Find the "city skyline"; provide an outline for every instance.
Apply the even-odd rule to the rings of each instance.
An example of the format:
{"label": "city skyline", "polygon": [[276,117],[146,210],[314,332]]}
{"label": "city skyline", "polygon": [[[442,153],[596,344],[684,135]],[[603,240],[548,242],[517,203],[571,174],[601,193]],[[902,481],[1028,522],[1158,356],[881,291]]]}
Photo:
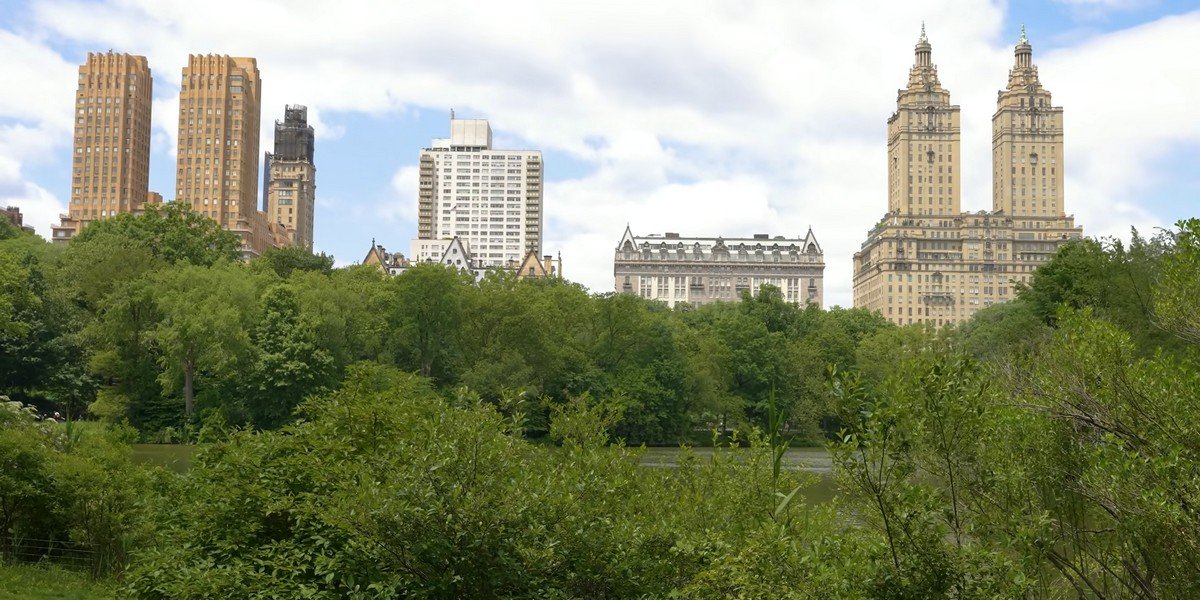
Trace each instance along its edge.
{"label": "city skyline", "polygon": [[[864,12],[821,4],[793,10],[770,4],[693,15],[666,8],[617,5],[591,8],[583,18],[551,5],[524,23],[479,9],[461,18],[510,27],[499,33],[437,46],[400,28],[403,15],[378,14],[369,24],[313,20],[314,42],[278,43],[285,32],[271,27],[272,12],[294,5],[257,4],[251,20],[227,31],[188,16],[182,4],[19,3],[0,20],[0,49],[26,60],[1,67],[15,84],[0,94],[0,204],[15,204],[44,237],[68,200],[73,74],[89,50],[146,55],[155,78],[150,190],[171,193],[180,69],[188,52],[255,56],[262,72],[267,123],[284,104],[307,104],[323,160],[314,249],[335,254],[340,265],[359,261],[364,238],[404,240],[416,235],[418,149],[443,134],[448,110],[493,121],[497,147],[540,148],[546,156],[544,247],[560,249],[572,266],[569,277],[600,293],[611,283],[612,232],[630,223],[638,231],[682,230],[698,235],[747,236],[765,231],[795,236],[813,226],[826,252],[826,305],[850,306],[851,256],[881,211],[887,192],[882,122],[891,111],[922,19],[938,52],[935,62],[963,112],[963,211],[991,208],[990,122],[1022,20],[1038,50],[1043,82],[1066,108],[1066,207],[1091,235],[1126,235],[1131,224],[1145,231],[1193,214],[1200,126],[1189,111],[1190,99],[1200,97],[1200,80],[1186,60],[1199,49],[1200,15],[1195,4],[1073,2],[1065,3],[921,3]],[[454,5],[415,22],[452,42],[461,40],[450,26]],[[538,36],[526,29],[549,23],[560,24]],[[261,128],[262,148],[270,147],[270,128]]]}

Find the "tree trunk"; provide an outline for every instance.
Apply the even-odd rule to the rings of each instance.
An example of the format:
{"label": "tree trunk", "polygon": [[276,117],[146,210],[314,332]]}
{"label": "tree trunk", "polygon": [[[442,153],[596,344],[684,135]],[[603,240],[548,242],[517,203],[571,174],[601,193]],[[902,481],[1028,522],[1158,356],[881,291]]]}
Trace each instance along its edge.
{"label": "tree trunk", "polygon": [[194,404],[194,388],[193,379],[194,363],[190,360],[183,361],[184,373],[184,389],[185,411],[185,416],[190,418],[193,412]]}

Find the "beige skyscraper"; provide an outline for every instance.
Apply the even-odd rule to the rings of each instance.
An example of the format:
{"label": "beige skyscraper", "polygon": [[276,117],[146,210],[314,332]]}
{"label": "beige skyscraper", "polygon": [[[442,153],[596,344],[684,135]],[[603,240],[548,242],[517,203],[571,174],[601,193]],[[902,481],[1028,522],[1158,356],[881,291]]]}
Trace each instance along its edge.
{"label": "beige skyscraper", "polygon": [[931,47],[922,29],[907,89],[899,90],[897,111],[888,121],[888,211],[874,227],[854,257],[854,306],[875,310],[896,324],[927,323],[939,326],[965,321],[982,308],[1014,299],[1017,283],[1023,282],[1064,243],[1082,237],[1082,231],[1064,211],[1062,108],[1052,106],[1050,94],[1041,85],[1024,32],[1015,49],[1015,63],[1006,88],[999,93],[997,111],[993,118],[993,211],[960,212],[959,109],[949,103],[949,93],[942,89],[930,59]]}
{"label": "beige skyscraper", "polygon": [[61,216],[61,223],[53,228],[52,241],[65,243],[93,221],[129,212],[136,212],[152,197],[148,189],[152,91],[152,77],[145,57],[108,52],[88,54],[87,62],[80,66],[75,101],[74,145],[69,213]]}
{"label": "beige skyscraper", "polygon": [[950,103],[950,93],[940,85],[936,66],[931,61],[931,47],[923,28],[915,51],[915,61],[910,70],[908,87],[898,91],[897,110],[888,120],[889,211],[920,215],[959,214],[961,203],[959,170],[960,152],[960,107]]}
{"label": "beige skyscraper", "polygon": [[257,207],[261,97],[261,80],[255,59],[220,55],[189,55],[188,65],[183,69],[180,95],[176,201],[190,204],[194,210],[216,220],[224,227],[239,234],[241,238],[245,257],[257,256],[273,242],[267,218]]}
{"label": "beige skyscraper", "polygon": [[1063,192],[1063,108],[1053,106],[1050,93],[1041,86],[1036,65],[1032,63],[1032,49],[1023,31],[1015,50],[1015,63],[1009,74],[1008,86],[998,94],[997,111],[993,117],[994,210],[1017,216],[1058,217],[1064,215]]}

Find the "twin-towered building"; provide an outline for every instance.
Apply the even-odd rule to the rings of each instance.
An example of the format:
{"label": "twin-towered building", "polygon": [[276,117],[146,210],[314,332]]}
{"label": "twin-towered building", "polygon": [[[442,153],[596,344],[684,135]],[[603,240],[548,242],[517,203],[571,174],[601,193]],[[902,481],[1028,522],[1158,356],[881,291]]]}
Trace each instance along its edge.
{"label": "twin-towered building", "polygon": [[[1024,31],[1015,48],[1015,61],[1005,88],[999,92],[993,123],[993,211],[961,212],[961,111],[940,82],[923,27],[906,88],[898,91],[897,110],[887,121],[888,210],[854,256],[853,290],[855,306],[877,311],[896,324],[926,323],[939,326],[965,321],[982,308],[1014,299],[1018,282],[1023,282],[1063,244],[1082,237],[1082,231],[1065,211],[1064,196],[1063,108],[1054,106],[1050,94],[1041,84]],[[756,235],[751,238],[684,237],[677,234],[634,236],[628,228],[614,252],[615,290],[675,304],[736,300],[745,292],[756,294],[764,283],[778,287],[788,302],[823,304],[823,255],[812,234],[793,239]]]}
{"label": "twin-towered building", "polygon": [[898,91],[897,110],[888,120],[888,210],[854,256],[854,305],[877,311],[896,324],[925,323],[940,326],[965,321],[982,308],[1014,299],[1016,283],[1023,282],[1064,243],[1082,237],[1082,231],[1065,211],[1064,196],[1063,108],[1053,106],[1050,93],[1041,84],[1024,31],[1015,48],[1015,61],[1005,88],[999,92],[993,123],[993,207],[992,211],[961,212],[960,112],[939,80],[936,66],[931,62],[931,47],[922,29],[907,87]]}
{"label": "twin-towered building", "polygon": [[[315,166],[313,162],[312,128],[307,125],[305,107],[287,107],[284,123],[276,125],[276,153],[267,155],[267,164],[279,166],[264,170],[264,210],[258,209],[259,145],[262,83],[255,59],[220,55],[191,55],[182,72],[179,106],[175,201],[189,204],[193,210],[212,219],[241,237],[244,257],[257,256],[268,248],[297,244],[312,249]],[[152,75],[144,57],[109,52],[91,53],[79,70],[71,193],[68,212],[53,229],[52,241],[67,242],[91,222],[125,213],[140,213],[145,203],[162,203],[162,196],[148,190],[152,92]],[[307,145],[293,152],[295,137],[306,137]]]}

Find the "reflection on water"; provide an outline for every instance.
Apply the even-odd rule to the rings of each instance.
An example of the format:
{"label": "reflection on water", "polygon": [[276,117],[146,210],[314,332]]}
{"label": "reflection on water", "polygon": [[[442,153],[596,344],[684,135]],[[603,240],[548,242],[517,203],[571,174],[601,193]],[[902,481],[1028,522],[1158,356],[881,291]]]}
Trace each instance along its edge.
{"label": "reflection on water", "polygon": [[[801,490],[801,494],[811,503],[826,503],[836,496],[836,487],[832,474],[832,459],[826,448],[790,448],[785,452],[782,462],[783,468],[810,472],[819,477],[814,484]],[[681,448],[676,447],[647,447],[640,463],[644,467],[669,468],[676,467]],[[712,457],[713,448],[691,448],[691,452],[702,462]],[[734,449],[725,451],[736,453],[746,451]]]}
{"label": "reflection on water", "polygon": [[136,463],[154,466],[160,466],[177,473],[187,472],[191,468],[192,458],[198,446],[193,445],[173,444],[132,444],[132,460]]}
{"label": "reflection on water", "polygon": [[[821,474],[829,474],[832,469],[832,460],[827,450],[819,448],[790,448],[786,451],[782,461],[783,468],[803,470]],[[649,467],[677,467],[677,459],[682,449],[676,447],[647,447],[640,464]],[[702,461],[710,458],[713,452],[713,448],[691,448],[691,452]],[[734,449],[724,451],[736,453],[743,450]]]}

